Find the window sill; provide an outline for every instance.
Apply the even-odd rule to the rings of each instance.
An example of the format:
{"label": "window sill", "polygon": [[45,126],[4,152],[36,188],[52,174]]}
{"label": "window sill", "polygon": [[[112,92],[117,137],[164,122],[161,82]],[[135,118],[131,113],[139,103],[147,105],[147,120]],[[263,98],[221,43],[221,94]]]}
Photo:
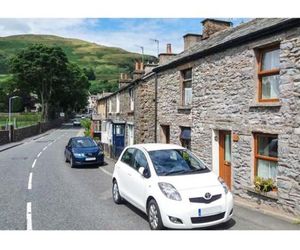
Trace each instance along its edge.
{"label": "window sill", "polygon": [[271,199],[277,201],[278,199],[278,195],[277,191],[263,192],[262,192],[255,190],[254,186],[249,186],[251,187],[246,187],[246,190],[250,192],[251,193],[257,194],[257,195]]}
{"label": "window sill", "polygon": [[282,103],[278,102],[253,102],[255,103],[250,103],[249,107],[252,108],[257,108],[261,107],[272,108],[272,107],[277,108],[282,106]]}
{"label": "window sill", "polygon": [[191,111],[192,107],[193,106],[188,105],[186,106],[178,106],[177,109],[179,111]]}

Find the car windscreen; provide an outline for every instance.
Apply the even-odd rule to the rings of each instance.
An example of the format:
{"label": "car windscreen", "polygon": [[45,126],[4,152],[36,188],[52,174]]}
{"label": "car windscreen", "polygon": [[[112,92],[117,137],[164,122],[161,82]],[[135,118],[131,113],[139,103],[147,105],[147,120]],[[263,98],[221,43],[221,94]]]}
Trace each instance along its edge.
{"label": "car windscreen", "polygon": [[156,172],[158,176],[169,175],[191,174],[194,173],[208,172],[210,171],[201,160],[200,160],[188,150],[182,149],[168,149],[166,150],[160,150],[150,151],[149,154]]}
{"label": "car windscreen", "polygon": [[77,148],[78,147],[83,148],[90,147],[94,147],[98,145],[92,140],[87,138],[85,139],[86,138],[81,138],[79,139],[74,139],[72,143],[72,146]]}

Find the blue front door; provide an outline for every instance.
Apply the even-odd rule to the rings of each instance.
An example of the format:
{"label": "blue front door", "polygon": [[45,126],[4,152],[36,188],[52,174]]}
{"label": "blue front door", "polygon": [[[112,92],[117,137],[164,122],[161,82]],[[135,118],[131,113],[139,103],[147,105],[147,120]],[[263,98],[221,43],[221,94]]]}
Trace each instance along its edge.
{"label": "blue front door", "polygon": [[113,155],[115,158],[119,157],[124,148],[125,144],[125,125],[123,124],[113,124]]}

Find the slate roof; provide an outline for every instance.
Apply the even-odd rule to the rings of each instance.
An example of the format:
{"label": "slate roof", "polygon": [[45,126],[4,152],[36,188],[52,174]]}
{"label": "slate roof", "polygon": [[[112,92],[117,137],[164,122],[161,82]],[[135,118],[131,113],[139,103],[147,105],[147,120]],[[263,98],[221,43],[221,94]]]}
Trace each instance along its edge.
{"label": "slate roof", "polygon": [[286,29],[293,26],[300,26],[300,19],[296,18],[258,18],[232,28],[227,29],[216,33],[212,35],[207,39],[202,40],[190,48],[180,53],[172,58],[172,60],[165,64],[157,67],[152,71],[157,72],[164,69],[170,68],[179,64],[194,60],[208,54],[230,47],[236,46],[245,42],[255,39],[264,35],[270,34],[275,31]]}

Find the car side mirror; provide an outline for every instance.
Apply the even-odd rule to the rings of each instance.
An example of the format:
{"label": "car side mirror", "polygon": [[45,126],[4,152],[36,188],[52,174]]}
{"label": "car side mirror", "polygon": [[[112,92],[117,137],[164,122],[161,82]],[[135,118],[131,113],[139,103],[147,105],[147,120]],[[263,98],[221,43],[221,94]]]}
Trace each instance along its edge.
{"label": "car side mirror", "polygon": [[143,167],[139,167],[138,172],[143,176],[144,176],[145,168]]}

